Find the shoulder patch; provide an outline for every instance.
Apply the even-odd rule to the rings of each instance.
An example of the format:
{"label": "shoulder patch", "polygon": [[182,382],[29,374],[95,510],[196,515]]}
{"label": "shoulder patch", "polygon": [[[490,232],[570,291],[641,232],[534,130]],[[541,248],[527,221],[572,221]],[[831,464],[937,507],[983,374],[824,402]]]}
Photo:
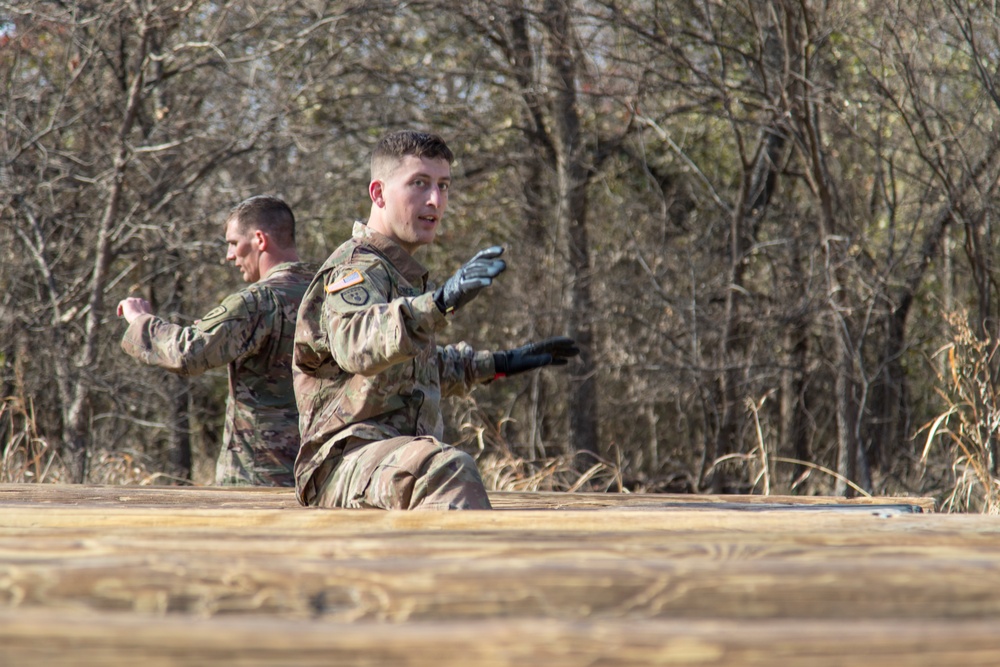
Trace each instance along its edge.
{"label": "shoulder patch", "polygon": [[361,306],[366,304],[369,300],[370,296],[366,288],[361,285],[355,285],[341,292],[341,298],[348,304],[354,306]]}
{"label": "shoulder patch", "polygon": [[215,307],[194,323],[201,331],[208,331],[224,323],[236,320],[246,319],[257,310],[255,297],[248,297],[253,292],[241,291],[226,297],[221,304]]}
{"label": "shoulder patch", "polygon": [[[364,277],[360,271],[355,270],[339,280],[326,286],[326,293],[333,294],[339,292],[345,289],[359,285],[364,282]],[[361,291],[365,291],[363,287]]]}
{"label": "shoulder patch", "polygon": [[210,320],[218,318],[224,315],[227,311],[226,305],[219,305],[204,315],[199,321]]}

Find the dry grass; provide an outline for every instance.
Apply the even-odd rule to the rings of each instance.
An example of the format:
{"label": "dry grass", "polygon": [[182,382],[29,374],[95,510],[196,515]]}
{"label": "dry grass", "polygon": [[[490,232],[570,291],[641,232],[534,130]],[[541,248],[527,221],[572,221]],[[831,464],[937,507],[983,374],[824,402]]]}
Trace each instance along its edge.
{"label": "dry grass", "polygon": [[557,491],[574,492],[578,491],[617,492],[627,491],[623,487],[618,469],[607,461],[598,461],[582,472],[574,465],[574,457],[560,456],[531,460],[513,455],[509,450],[490,452],[479,457],[478,464],[484,483],[488,489],[500,491]]}
{"label": "dry grass", "polygon": [[44,438],[37,433],[33,407],[31,403],[26,406],[17,398],[6,398],[0,406],[0,428],[3,432],[4,447],[0,461],[0,482],[59,482],[62,466],[57,464],[58,458],[55,451]]}
{"label": "dry grass", "polygon": [[464,436],[460,444],[467,450],[476,450],[477,463],[486,488],[498,491],[558,491],[627,492],[622,480],[621,466],[591,454],[544,456],[528,458],[516,454],[513,448],[500,431],[500,426],[485,419],[471,417],[478,411],[470,398],[471,409],[465,416],[461,429]]}
{"label": "dry grass", "polygon": [[[0,464],[0,483],[65,483],[68,478],[67,472],[56,448],[38,433],[32,403],[25,404],[17,398],[9,397],[0,404],[0,441],[4,442]],[[157,473],[151,473],[138,457],[130,453],[105,448],[101,448],[91,453],[88,481],[95,484],[116,485],[151,485],[161,476]]]}
{"label": "dry grass", "polygon": [[[850,487],[860,496],[871,497],[871,495],[855,482],[824,466],[808,461],[777,455],[771,439],[766,435],[761,420],[761,411],[769,395],[756,402],[748,398],[744,404],[753,422],[756,445],[753,450],[747,453],[734,453],[721,456],[714,460],[709,470],[710,473],[723,464],[736,464],[737,468],[734,474],[742,474],[749,482],[750,493],[764,495],[794,493],[806,478],[815,473],[824,477],[830,483],[825,486],[815,484],[820,488],[832,488],[834,480],[840,480]],[[787,481],[786,487],[779,486],[786,478],[778,474],[778,464],[806,470],[796,479]]]}
{"label": "dry grass", "polygon": [[982,340],[970,329],[966,313],[953,313],[947,318],[953,340],[937,353],[946,355],[945,368],[938,373],[939,384],[937,391],[944,402],[944,411],[920,429],[918,433],[927,432],[921,462],[926,466],[935,452],[950,462],[951,478],[941,491],[941,508],[946,511],[977,512],[1000,515],[1000,479],[998,475],[997,446],[1000,433],[1000,403],[998,399],[997,341]]}

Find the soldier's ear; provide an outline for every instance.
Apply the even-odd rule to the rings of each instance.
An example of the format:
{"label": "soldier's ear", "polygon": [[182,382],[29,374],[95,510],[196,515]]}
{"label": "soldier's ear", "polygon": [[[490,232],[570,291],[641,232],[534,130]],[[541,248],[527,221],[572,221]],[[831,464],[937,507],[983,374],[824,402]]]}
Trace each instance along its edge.
{"label": "soldier's ear", "polygon": [[267,250],[270,244],[270,240],[266,233],[259,229],[254,231],[254,235],[253,242],[259,252],[263,252]]}
{"label": "soldier's ear", "polygon": [[370,197],[375,206],[384,207],[383,184],[380,180],[373,180],[370,182],[369,191]]}

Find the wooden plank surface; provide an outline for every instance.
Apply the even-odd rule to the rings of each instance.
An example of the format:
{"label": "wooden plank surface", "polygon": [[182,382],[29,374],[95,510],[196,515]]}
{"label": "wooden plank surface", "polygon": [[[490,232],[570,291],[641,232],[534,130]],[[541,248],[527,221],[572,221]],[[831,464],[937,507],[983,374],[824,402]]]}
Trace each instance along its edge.
{"label": "wooden plank surface", "polygon": [[495,509],[562,509],[567,510],[606,509],[661,510],[676,508],[691,509],[700,508],[754,511],[763,506],[769,509],[783,509],[799,511],[859,508],[875,505],[905,508],[909,511],[933,512],[935,508],[935,499],[924,497],[873,497],[847,498],[823,496],[745,495],[644,494],[604,493],[516,492],[490,492],[490,499]]}
{"label": "wooden plank surface", "polygon": [[289,490],[0,485],[0,664],[192,665],[335,664],[384,665],[785,665],[1000,665],[1000,517],[932,513],[933,506],[907,499],[877,499],[849,504],[826,498],[807,505],[765,496],[739,503],[731,497],[620,496],[616,494],[519,494],[496,497],[497,512],[402,512],[322,510],[299,508]]}
{"label": "wooden plank surface", "polygon": [[6,506],[0,518],[0,593],[11,606],[206,614],[239,613],[296,617],[323,616],[342,621],[486,618],[497,616],[536,616],[569,619],[638,617],[643,618],[849,618],[861,608],[870,618],[1000,618],[1000,598],[991,593],[1000,585],[1000,526],[994,517],[966,515],[792,514],[778,510],[748,514],[723,510],[652,512],[409,512],[227,509],[182,511],[175,508],[123,507]]}
{"label": "wooden plank surface", "polygon": [[957,558],[808,558],[764,558],[753,560],[656,560],[622,557],[604,560],[580,552],[556,558],[535,557],[422,560],[399,554],[379,560],[339,560],[249,555],[234,558],[200,555],[159,554],[27,560],[0,564],[0,604],[17,607],[211,615],[252,614],[297,618],[326,617],[341,622],[485,619],[496,617],[539,617],[575,620],[602,618],[724,618],[728,619],[805,618],[851,619],[862,610],[865,618],[1000,619],[1000,557]]}
{"label": "wooden plank surface", "polygon": [[180,487],[32,484],[0,484],[0,508],[15,505],[62,505],[92,507],[172,507],[186,509],[300,509],[293,490],[286,488],[252,487]]}
{"label": "wooden plank surface", "polygon": [[747,513],[724,510],[675,510],[656,512],[634,512],[626,510],[609,510],[597,512],[548,511],[511,511],[421,512],[362,510],[187,509],[138,507],[123,508],[0,506],[0,528],[22,528],[26,529],[90,527],[101,528],[152,528],[212,531],[246,529],[301,534],[326,531],[348,535],[402,531],[500,531],[506,530],[580,532],[663,531],[681,530],[751,532],[758,531],[811,533],[849,531],[908,533],[926,531],[947,534],[971,532],[993,535],[1000,531],[997,518],[974,515],[923,514],[919,515],[886,513],[882,511],[793,513],[781,511]]}
{"label": "wooden plank surface", "polygon": [[[795,496],[590,493],[522,492],[490,492],[490,499],[496,509],[569,509],[573,510],[608,509],[662,510],[678,507],[690,509],[698,507],[750,510],[760,506],[776,509],[804,510],[815,508],[851,508],[875,505],[891,506],[908,511],[934,511],[934,499],[921,497],[904,497],[844,498],[824,496]],[[299,507],[292,490],[260,487],[238,488],[208,487],[163,487],[20,484],[0,484],[0,507],[12,504],[61,504],[95,506],[127,506],[202,508],[291,509]]]}
{"label": "wooden plank surface", "polygon": [[282,555],[291,553],[304,558],[377,560],[402,554],[422,559],[499,557],[504,558],[583,554],[595,558],[642,558],[720,560],[771,558],[801,558],[964,557],[989,556],[1000,552],[1000,537],[992,521],[937,521],[935,527],[919,526],[912,522],[825,522],[816,533],[786,520],[776,523],[766,516],[734,529],[677,525],[644,531],[626,515],[618,526],[593,531],[594,522],[573,521],[558,529],[533,530],[508,522],[501,529],[439,530],[397,530],[390,524],[382,531],[376,522],[359,530],[354,526],[329,525],[307,530],[291,530],[279,524],[272,529],[253,525],[218,528],[151,526],[88,526],[67,522],[67,526],[0,527],[0,559],[15,562],[22,558],[43,558],[50,554],[62,558],[138,553],[218,554],[228,558],[247,553]]}
{"label": "wooden plank surface", "polygon": [[988,621],[897,621],[843,620],[818,622],[784,618],[776,621],[596,621],[568,622],[549,619],[499,619],[472,621],[389,624],[375,623],[336,624],[319,621],[240,617],[201,619],[186,617],[150,618],[139,615],[40,613],[0,610],[0,665],[134,667],[295,665],[305,667],[334,665],[432,667],[576,667],[587,665],[648,667],[670,665],[709,667],[996,667],[1000,644],[996,623]]}

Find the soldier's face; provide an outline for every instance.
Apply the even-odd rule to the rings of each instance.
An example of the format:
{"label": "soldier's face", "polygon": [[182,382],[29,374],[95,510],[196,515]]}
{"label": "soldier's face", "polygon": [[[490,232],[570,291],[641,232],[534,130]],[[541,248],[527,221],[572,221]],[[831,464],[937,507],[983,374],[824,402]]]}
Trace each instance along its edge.
{"label": "soldier's face", "polygon": [[370,193],[374,204],[383,210],[375,230],[392,239],[411,254],[419,247],[433,242],[438,227],[447,207],[451,179],[450,166],[446,160],[406,156],[398,165],[391,175],[383,179],[373,180],[370,186]]}
{"label": "soldier's face", "polygon": [[227,245],[227,261],[232,261],[240,271],[244,280],[249,283],[257,282],[260,278],[260,251],[255,232],[241,233],[238,229],[238,221],[234,218],[227,221],[225,237]]}

